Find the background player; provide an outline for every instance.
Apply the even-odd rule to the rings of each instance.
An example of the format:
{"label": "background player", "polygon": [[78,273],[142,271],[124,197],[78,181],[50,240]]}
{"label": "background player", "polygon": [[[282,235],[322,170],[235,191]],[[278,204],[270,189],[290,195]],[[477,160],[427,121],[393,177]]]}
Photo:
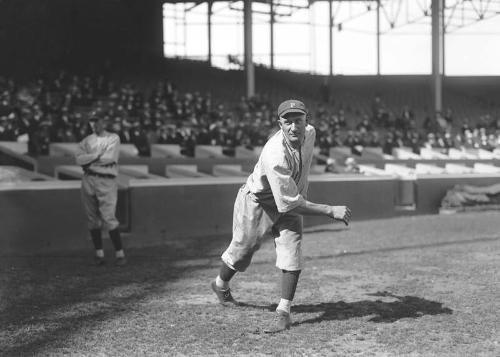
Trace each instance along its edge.
{"label": "background player", "polygon": [[265,237],[274,237],[276,252],[276,266],[282,270],[281,297],[277,310],[277,319],[265,332],[278,332],[290,328],[291,323],[290,310],[302,266],[302,215],[324,215],[348,224],[351,216],[350,210],[345,206],[334,206],[313,203],[307,200],[308,176],[312,159],[315,139],[315,129],[308,123],[307,110],[304,104],[297,100],[287,100],[278,106],[278,122],[280,130],[268,140],[263,149],[253,172],[239,191],[234,205],[233,222],[233,236],[230,245],[222,255],[223,264],[218,275],[211,285],[220,302],[225,305],[238,305],[232,296],[229,286],[229,281],[237,271],[244,272],[249,265],[254,252],[258,250]]}
{"label": "background player", "polygon": [[106,131],[104,120],[99,114],[94,112],[90,115],[89,124],[93,132],[82,140],[75,155],[77,164],[83,167],[84,173],[82,180],[81,192],[82,200],[88,221],[88,226],[96,253],[95,260],[98,265],[105,264],[102,240],[102,228],[107,229],[115,250],[116,260],[116,265],[124,265],[126,261],[118,228],[119,223],[115,215],[117,199],[117,183],[119,148],[120,140],[118,135]]}

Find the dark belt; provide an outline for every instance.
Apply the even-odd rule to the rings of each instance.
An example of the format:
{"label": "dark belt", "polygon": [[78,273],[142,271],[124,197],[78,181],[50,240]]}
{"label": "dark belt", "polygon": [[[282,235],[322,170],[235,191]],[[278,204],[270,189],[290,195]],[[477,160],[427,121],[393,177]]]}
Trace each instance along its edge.
{"label": "dark belt", "polygon": [[116,178],[116,176],[111,174],[103,174],[91,171],[86,171],[85,173],[86,175],[98,177],[103,178],[107,178],[112,179]]}

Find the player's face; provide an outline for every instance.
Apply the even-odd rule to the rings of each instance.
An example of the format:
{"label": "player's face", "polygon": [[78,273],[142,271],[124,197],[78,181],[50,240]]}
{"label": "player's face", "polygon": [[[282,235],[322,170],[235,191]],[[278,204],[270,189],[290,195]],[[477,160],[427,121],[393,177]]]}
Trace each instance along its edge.
{"label": "player's face", "polygon": [[292,145],[296,146],[300,145],[303,141],[305,136],[305,129],[307,125],[307,119],[305,114],[299,113],[290,113],[283,117],[279,117],[279,125],[287,139]]}
{"label": "player's face", "polygon": [[102,119],[97,119],[99,120],[93,120],[89,121],[89,124],[91,128],[94,133],[99,134],[103,132],[104,128],[104,124]]}

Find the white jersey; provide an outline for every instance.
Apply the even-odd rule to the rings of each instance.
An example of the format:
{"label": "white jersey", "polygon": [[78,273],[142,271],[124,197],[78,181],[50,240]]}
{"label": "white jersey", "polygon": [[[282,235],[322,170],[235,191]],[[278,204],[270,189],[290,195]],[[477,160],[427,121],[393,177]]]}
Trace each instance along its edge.
{"label": "white jersey", "polygon": [[312,160],[316,133],[314,127],[307,125],[306,128],[304,141],[299,149],[295,150],[288,143],[282,130],[280,130],[270,138],[264,146],[258,161],[254,168],[253,172],[248,178],[246,184],[249,190],[255,197],[258,202],[266,205],[275,206],[280,213],[289,212],[301,204],[307,198],[308,181],[308,177]]}
{"label": "white jersey", "polygon": [[[120,141],[118,134],[110,133],[105,131],[103,135],[99,136],[94,133],[86,137],[80,142],[76,153],[75,154],[76,163],[81,166],[88,165],[88,170],[96,173],[117,176],[118,172],[119,147]],[[97,157],[105,147],[105,150],[102,156],[96,161]]]}

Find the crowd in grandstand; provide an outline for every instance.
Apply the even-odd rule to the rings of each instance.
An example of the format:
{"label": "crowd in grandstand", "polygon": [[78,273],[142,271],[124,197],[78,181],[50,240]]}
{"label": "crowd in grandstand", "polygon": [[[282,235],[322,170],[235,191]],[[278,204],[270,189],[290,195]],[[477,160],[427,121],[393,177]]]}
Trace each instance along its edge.
{"label": "crowd in grandstand", "polygon": [[[140,89],[134,84],[119,84],[103,76],[79,76],[61,72],[52,77],[46,76],[21,85],[12,79],[0,78],[0,141],[27,141],[30,154],[35,155],[47,155],[50,142],[77,142],[89,133],[85,118],[90,110],[96,110],[109,120],[110,130],[119,134],[122,142],[135,144],[141,156],[149,156],[151,144],[176,144],[181,146],[184,154],[192,157],[195,145],[221,145],[230,155],[236,146],[254,147],[263,145],[270,134],[276,129],[275,118],[275,105],[262,95],[250,99],[242,98],[237,104],[218,101],[208,93],[182,93],[169,80],[161,80],[151,89]],[[470,123],[466,121],[459,127],[455,124],[452,111],[448,110],[442,115],[417,119],[411,108],[406,106],[396,113],[385,107],[382,98],[374,96],[371,113],[345,113],[344,109],[320,99],[317,103],[308,103],[312,109],[311,118],[317,130],[317,143],[323,155],[328,156],[330,147],[341,146],[350,147],[353,154],[360,154],[364,147],[379,147],[388,155],[396,147],[410,147],[416,154],[424,146],[445,150],[451,148],[481,148],[493,151],[499,144],[500,120],[485,116]]]}

